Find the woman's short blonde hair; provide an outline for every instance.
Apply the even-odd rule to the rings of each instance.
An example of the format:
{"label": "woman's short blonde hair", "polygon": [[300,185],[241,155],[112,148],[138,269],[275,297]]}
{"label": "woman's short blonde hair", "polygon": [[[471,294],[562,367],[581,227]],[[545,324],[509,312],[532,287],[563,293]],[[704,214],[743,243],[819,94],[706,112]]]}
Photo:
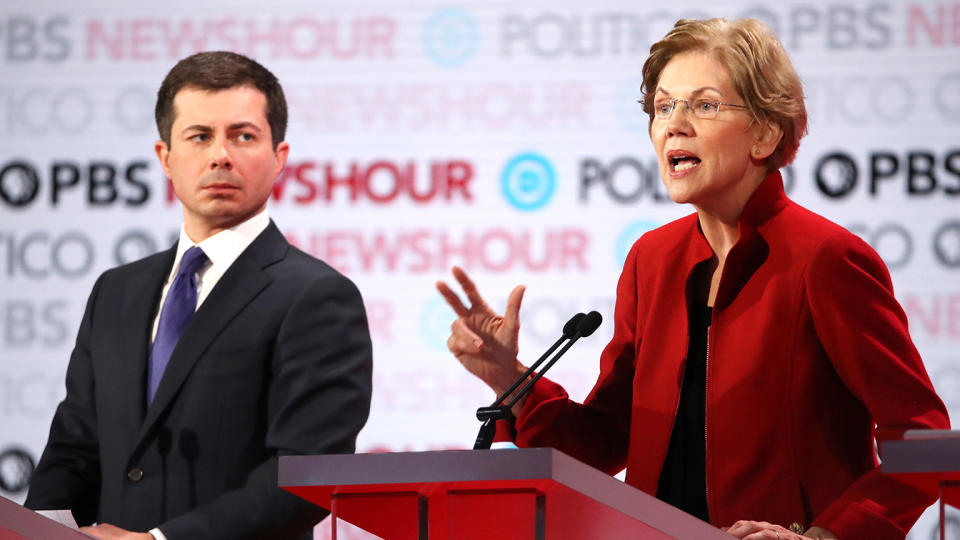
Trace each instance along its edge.
{"label": "woman's short blonde hair", "polygon": [[796,156],[800,140],[807,133],[807,118],[801,81],[781,43],[766,25],[755,19],[741,19],[730,21],[715,18],[707,20],[680,19],[666,36],[651,46],[650,54],[643,67],[643,82],[642,86],[644,109],[649,116],[651,127],[654,118],[653,99],[662,71],[673,57],[686,52],[703,52],[713,55],[728,72],[734,86],[756,122],[772,121],[780,126],[783,132],[783,138],[771,156],[766,159],[767,168],[771,171],[790,164]]}

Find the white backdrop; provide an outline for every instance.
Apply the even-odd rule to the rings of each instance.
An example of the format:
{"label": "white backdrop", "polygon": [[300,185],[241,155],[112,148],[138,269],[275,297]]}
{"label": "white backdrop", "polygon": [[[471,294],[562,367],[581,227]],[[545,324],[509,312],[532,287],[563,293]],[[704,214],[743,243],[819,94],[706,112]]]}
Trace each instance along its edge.
{"label": "white backdrop", "polygon": [[[626,249],[642,232],[693,211],[669,202],[660,182],[640,105],[640,69],[649,47],[680,17],[756,16],[778,31],[805,83],[812,130],[785,176],[792,199],[864,236],[886,260],[933,382],[953,414],[960,406],[960,214],[960,3],[953,1],[762,2],[677,0],[664,7],[612,0],[580,1],[392,2],[241,1],[224,6],[174,0],[161,3],[4,0],[0,19],[0,494],[22,501],[31,461],[38,459],[56,403],[62,398],[65,367],[89,289],[101,271],[171,245],[181,217],[151,149],[157,137],[152,114],[157,86],[177,59],[199,50],[230,49],[254,56],[281,78],[290,107],[291,161],[276,185],[270,213],[292,242],[350,275],[362,291],[369,311],[375,356],[375,387],[371,419],[359,438],[359,451],[469,448],[478,426],[472,413],[493,396],[446,352],[444,344],[452,314],[435,292],[434,281],[448,278],[451,264],[465,266],[497,307],[516,283],[527,283],[520,352],[528,363],[552,342],[571,313],[594,309],[611,318],[614,290]],[[577,397],[584,398],[596,376],[599,353],[611,333],[609,321],[551,373]],[[926,539],[935,523],[925,517],[910,536]]]}

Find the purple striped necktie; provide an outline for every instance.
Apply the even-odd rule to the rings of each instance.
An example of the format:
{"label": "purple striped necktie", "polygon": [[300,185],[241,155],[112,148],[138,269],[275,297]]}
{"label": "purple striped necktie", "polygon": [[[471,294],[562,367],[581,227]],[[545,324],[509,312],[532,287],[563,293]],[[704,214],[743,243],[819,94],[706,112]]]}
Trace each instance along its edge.
{"label": "purple striped necktie", "polygon": [[152,402],[164,371],[171,355],[180,337],[194,314],[197,304],[197,285],[196,274],[208,259],[200,247],[193,246],[183,254],[178,272],[168,292],[162,308],[155,339],[151,352],[148,365],[147,396],[147,405]]}

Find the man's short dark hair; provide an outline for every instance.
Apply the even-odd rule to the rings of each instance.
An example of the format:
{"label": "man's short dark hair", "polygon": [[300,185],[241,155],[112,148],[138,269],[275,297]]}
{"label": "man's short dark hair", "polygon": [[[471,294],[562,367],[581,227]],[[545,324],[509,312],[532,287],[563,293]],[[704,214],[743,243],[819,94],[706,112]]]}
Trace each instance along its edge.
{"label": "man's short dark hair", "polygon": [[169,147],[171,143],[171,131],[175,116],[174,97],[181,89],[188,88],[209,91],[223,90],[243,86],[251,86],[261,91],[266,97],[266,117],[271,130],[273,149],[284,139],[288,116],[286,102],[282,88],[276,77],[262,65],[243,55],[225,51],[199,52],[181,60],[172,68],[165,78],[158,92],[155,114],[156,122],[160,137]]}

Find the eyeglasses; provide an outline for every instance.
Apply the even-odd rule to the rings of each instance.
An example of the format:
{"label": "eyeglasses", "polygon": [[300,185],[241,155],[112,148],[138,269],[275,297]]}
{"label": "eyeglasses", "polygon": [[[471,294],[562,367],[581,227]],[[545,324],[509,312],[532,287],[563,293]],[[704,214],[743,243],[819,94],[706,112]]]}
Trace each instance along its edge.
{"label": "eyeglasses", "polygon": [[[741,105],[725,103],[701,98],[694,99],[692,102],[684,99],[659,98],[653,101],[653,110],[656,117],[662,119],[669,119],[672,115],[678,103],[683,102],[687,110],[691,111],[697,118],[710,119],[715,118],[720,111],[722,107],[730,107],[743,110],[748,110],[748,107]],[[640,104],[644,104],[644,100],[639,100]]]}

